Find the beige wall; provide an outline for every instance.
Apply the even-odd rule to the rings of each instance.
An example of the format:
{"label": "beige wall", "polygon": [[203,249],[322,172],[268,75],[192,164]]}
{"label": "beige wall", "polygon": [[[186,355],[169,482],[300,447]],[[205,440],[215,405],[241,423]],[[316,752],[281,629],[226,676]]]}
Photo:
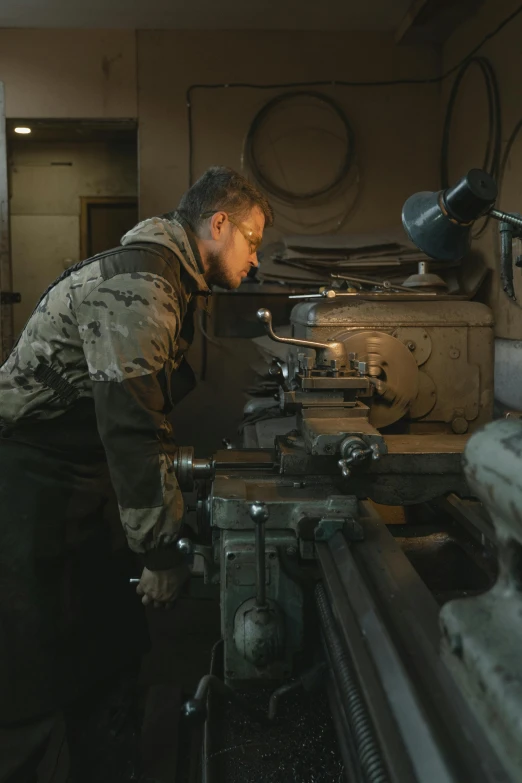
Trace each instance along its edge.
{"label": "beige wall", "polygon": [[[455,110],[450,147],[450,175],[454,180],[472,167],[482,165],[487,137],[487,105],[485,88],[478,69],[472,69],[465,78]],[[502,152],[515,125],[522,116],[522,15],[520,15],[479,51],[490,60],[497,74],[501,96],[503,129],[502,134]],[[515,0],[486,0],[475,17],[456,31],[443,49],[443,70],[453,66],[485,36],[519,6]],[[477,241],[487,260],[488,265],[492,270],[489,302],[494,310],[497,336],[522,339],[522,308],[507,298],[499,285],[498,224],[493,223],[483,238]],[[513,148],[498,205],[507,211],[522,211],[522,134]],[[522,271],[517,269],[515,273],[515,285],[519,301],[522,305]],[[444,113],[452,79],[444,85],[442,107]]]}
{"label": "beige wall", "polygon": [[137,165],[135,145],[114,145],[109,143],[43,144],[21,141],[10,147],[11,177],[11,235],[14,290],[22,294],[22,302],[14,307],[15,334],[22,328],[44,289],[70,264],[80,260],[80,196],[137,196]]}
{"label": "beige wall", "polygon": [[[185,91],[193,83],[226,83],[236,81],[262,83],[326,80],[377,80],[410,77],[432,76],[438,72],[438,60],[433,50],[395,46],[390,35],[365,33],[267,32],[139,31],[138,36],[141,182],[140,189],[142,215],[171,210],[188,184],[188,151]],[[358,206],[345,230],[355,232],[400,224],[400,213],[403,200],[415,189],[437,185],[436,152],[438,145],[439,87],[423,85],[381,88],[326,88],[325,92],[339,101],[354,127],[361,170],[362,190]],[[225,164],[239,169],[244,137],[255,114],[267,100],[280,92],[233,89],[193,92],[194,156],[196,177],[210,164]]]}
{"label": "beige wall", "polygon": [[[5,83],[7,116],[19,118],[139,118],[140,140],[140,187],[141,215],[149,215],[173,208],[188,183],[188,154],[185,88],[196,82],[272,82],[330,80],[375,80],[436,75],[440,63],[433,49],[395,46],[391,35],[375,33],[232,31],[228,32],[182,31],[24,30],[0,29],[0,79]],[[438,85],[383,88],[330,88],[323,90],[340,102],[354,127],[361,172],[361,198],[346,231],[363,231],[399,224],[401,203],[413,190],[436,184],[436,152],[438,144]],[[212,163],[223,163],[239,168],[243,138],[256,111],[278,91],[222,90],[196,92],[193,97],[195,167],[196,176]]]}
{"label": "beige wall", "polygon": [[8,117],[23,118],[133,118],[137,117],[136,40],[135,31],[99,30],[30,30],[0,29],[0,80],[4,82],[6,90],[6,112]]}

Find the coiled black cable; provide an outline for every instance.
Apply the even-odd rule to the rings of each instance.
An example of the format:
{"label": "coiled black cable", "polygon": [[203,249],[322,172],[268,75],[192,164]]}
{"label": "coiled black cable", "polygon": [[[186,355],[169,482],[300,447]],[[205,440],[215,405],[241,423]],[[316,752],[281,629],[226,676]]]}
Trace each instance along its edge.
{"label": "coiled black cable", "polygon": [[353,671],[353,666],[339,638],[334,619],[323,585],[319,583],[314,591],[324,637],[344,706],[356,749],[360,766],[366,783],[389,783],[389,779],[380,750],[375,737],[373,726]]}
{"label": "coiled black cable", "polygon": [[[457,99],[462,82],[470,67],[474,65],[479,68],[486,86],[488,105],[488,138],[482,166],[493,178],[497,179],[500,173],[501,139],[501,115],[500,94],[496,74],[490,61],[483,57],[473,57],[465,62],[460,68],[454,81],[448,101],[443,127],[440,163],[441,188],[446,189],[450,185],[449,164],[449,149],[453,116]],[[473,238],[479,238],[484,232],[489,222],[489,216]]]}
{"label": "coiled black cable", "polygon": [[522,129],[522,117],[514,127],[507,142],[500,166],[498,181],[499,194],[501,194],[503,182],[504,180],[507,164],[511,154],[512,149]]}
{"label": "coiled black cable", "polygon": [[[245,161],[253,176],[266,192],[285,202],[314,202],[318,199],[326,197],[337,190],[343,183],[350,172],[354,161],[355,141],[355,135],[352,127],[340,105],[330,97],[320,92],[303,90],[285,93],[275,97],[263,106],[253,119],[246,137],[244,149]],[[264,125],[275,110],[279,108],[285,102],[292,101],[297,98],[310,98],[329,108],[339,119],[343,127],[346,139],[346,151],[342,161],[331,182],[313,190],[303,193],[296,192],[282,187],[269,178],[263,171],[258,161],[255,150],[256,140]]]}
{"label": "coiled black cable", "polygon": [[500,95],[496,75],[490,62],[484,57],[474,57],[466,62],[460,69],[453,84],[449,98],[443,128],[440,167],[441,186],[445,189],[450,185],[449,166],[449,147],[453,115],[459,91],[463,80],[471,66],[476,65],[480,70],[483,76],[487,91],[488,103],[488,139],[482,167],[494,178],[498,176],[500,165],[501,123]]}

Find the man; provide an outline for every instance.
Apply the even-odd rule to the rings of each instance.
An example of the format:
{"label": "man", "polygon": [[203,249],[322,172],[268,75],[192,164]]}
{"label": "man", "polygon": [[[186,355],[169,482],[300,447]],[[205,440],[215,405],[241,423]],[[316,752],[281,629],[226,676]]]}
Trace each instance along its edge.
{"label": "man", "polygon": [[194,309],[205,305],[213,284],[234,290],[257,262],[256,252],[266,226],[272,223],[273,213],[265,197],[244,178],[226,167],[210,168],[183,196],[177,211],[141,222],[123,237],[122,246],[77,264],[46,289],[0,374],[0,783],[32,782],[61,708],[105,672],[131,657],[137,643],[132,634],[132,610],[125,612],[128,571],[114,565],[115,534],[109,523],[113,487],[129,548],[142,558],[143,570],[137,590],[144,605],[171,607],[189,573],[175,546],[183,516],[183,501],[172,466],[173,438],[167,417],[172,408],[193,386],[194,379],[184,355],[192,340]]}

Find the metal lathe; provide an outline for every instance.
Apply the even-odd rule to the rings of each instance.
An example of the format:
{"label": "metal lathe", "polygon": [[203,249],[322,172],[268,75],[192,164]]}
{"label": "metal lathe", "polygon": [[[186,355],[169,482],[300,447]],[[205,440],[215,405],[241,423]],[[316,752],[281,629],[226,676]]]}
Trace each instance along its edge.
{"label": "metal lathe", "polygon": [[[201,780],[343,780],[364,783],[469,783],[522,781],[522,423],[514,418],[493,421],[493,317],[486,305],[426,288],[410,292],[330,293],[296,303],[285,338],[275,332],[267,308],[256,313],[268,336],[258,341],[263,354],[271,359],[269,375],[278,392],[252,398],[245,410],[242,447],[221,450],[207,460],[195,460],[191,449],[178,449],[177,475],[183,490],[198,485],[198,544],[183,538],[179,548],[203,558],[206,580],[220,585],[222,639],[214,651],[211,670],[185,708],[186,716],[205,719]],[[319,751],[339,756],[339,763],[302,777],[298,767],[270,770],[265,746],[278,742],[277,721],[282,709],[300,692],[322,693],[329,719]],[[231,735],[220,739],[227,709],[254,732],[235,746]],[[222,761],[232,749],[234,772],[223,773]],[[258,752],[258,773],[248,772],[248,757]],[[298,712],[289,718],[295,735],[301,731]]]}

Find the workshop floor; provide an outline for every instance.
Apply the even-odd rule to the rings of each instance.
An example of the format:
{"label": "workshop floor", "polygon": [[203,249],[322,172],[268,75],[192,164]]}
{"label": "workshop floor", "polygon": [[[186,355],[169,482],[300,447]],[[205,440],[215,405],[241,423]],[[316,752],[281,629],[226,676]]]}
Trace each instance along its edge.
{"label": "workshop floor", "polygon": [[[324,687],[309,695],[300,691],[287,695],[281,701],[277,716],[272,725],[266,726],[253,722],[251,716],[245,716],[235,705],[228,703],[217,705],[212,724],[214,728],[207,770],[209,779],[218,783],[341,783],[344,779],[344,766],[337,746],[333,723],[326,696],[326,691]],[[260,714],[266,715],[268,707],[268,695],[264,693],[248,693],[249,706],[257,708]]]}

